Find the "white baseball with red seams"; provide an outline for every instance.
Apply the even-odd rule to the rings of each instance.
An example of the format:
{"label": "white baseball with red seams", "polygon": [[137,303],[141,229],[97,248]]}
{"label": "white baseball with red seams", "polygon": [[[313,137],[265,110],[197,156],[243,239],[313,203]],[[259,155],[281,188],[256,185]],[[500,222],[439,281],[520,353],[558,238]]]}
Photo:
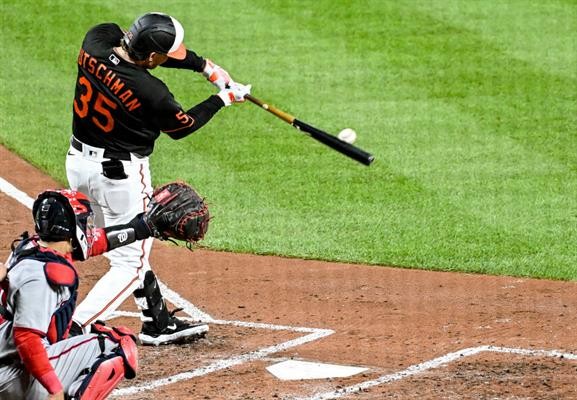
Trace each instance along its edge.
{"label": "white baseball with red seams", "polygon": [[339,133],[337,137],[342,141],[343,141],[350,144],[354,143],[357,137],[356,133],[353,129],[349,128],[345,128],[340,132]]}

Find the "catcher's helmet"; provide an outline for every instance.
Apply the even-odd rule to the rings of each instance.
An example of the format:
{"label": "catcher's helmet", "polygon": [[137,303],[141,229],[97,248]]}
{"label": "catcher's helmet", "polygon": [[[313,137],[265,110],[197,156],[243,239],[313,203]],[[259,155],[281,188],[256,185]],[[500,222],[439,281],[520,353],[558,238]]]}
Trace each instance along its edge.
{"label": "catcher's helmet", "polygon": [[72,240],[73,257],[78,260],[86,260],[89,256],[93,242],[94,216],[89,200],[84,194],[71,190],[47,190],[39,195],[33,205],[33,216],[37,233],[42,240],[54,242],[59,241]]}
{"label": "catcher's helmet", "polygon": [[153,12],[145,14],[136,19],[130,28],[125,34],[122,40],[124,46],[132,58],[140,61],[145,59],[149,56],[151,52],[156,52],[169,55],[169,57],[181,60],[186,57],[186,49],[183,44],[184,32],[182,25],[174,18],[166,14]]}

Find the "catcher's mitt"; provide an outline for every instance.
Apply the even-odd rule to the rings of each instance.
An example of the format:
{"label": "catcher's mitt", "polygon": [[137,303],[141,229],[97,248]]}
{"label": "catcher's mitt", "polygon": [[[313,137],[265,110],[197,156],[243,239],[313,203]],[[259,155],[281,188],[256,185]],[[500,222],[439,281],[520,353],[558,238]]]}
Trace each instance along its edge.
{"label": "catcher's mitt", "polygon": [[183,182],[172,182],[163,185],[155,189],[143,217],[152,232],[154,237],[164,240],[171,238],[185,241],[192,243],[199,241],[203,238],[208,228],[209,218],[209,212],[205,202],[192,187]]}

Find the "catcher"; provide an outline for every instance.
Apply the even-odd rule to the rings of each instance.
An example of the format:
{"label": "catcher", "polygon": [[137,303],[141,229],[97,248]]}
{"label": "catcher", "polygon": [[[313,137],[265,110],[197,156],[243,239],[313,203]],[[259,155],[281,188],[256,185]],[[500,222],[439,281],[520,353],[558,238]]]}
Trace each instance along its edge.
{"label": "catcher", "polygon": [[99,322],[92,324],[90,333],[68,338],[75,308],[79,281],[73,260],[82,260],[151,236],[162,238],[173,237],[191,242],[203,236],[208,226],[208,211],[199,196],[195,194],[200,203],[195,202],[197,209],[190,206],[192,188],[177,183],[173,192],[166,188],[163,198],[153,202],[156,207],[136,216],[127,224],[95,229],[93,225],[94,216],[88,198],[80,192],[69,190],[49,190],[40,194],[32,206],[36,235],[29,237],[26,232],[12,246],[13,250],[6,265],[0,264],[0,400],[33,399],[63,400],[68,399],[104,399],[117,385],[123,377],[130,379],[136,376],[138,365],[136,340],[130,329],[123,327],[110,328]]}

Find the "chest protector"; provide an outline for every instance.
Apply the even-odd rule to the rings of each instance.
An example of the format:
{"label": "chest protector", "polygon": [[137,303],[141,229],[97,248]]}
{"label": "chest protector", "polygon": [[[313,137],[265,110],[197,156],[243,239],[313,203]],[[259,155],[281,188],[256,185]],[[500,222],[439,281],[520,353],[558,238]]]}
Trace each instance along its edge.
{"label": "chest protector", "polygon": [[[55,312],[52,315],[48,329],[46,333],[48,341],[52,344],[67,338],[70,327],[72,323],[72,316],[76,307],[77,293],[79,281],[77,271],[68,260],[62,256],[48,249],[42,248],[35,243],[33,239],[25,239],[13,251],[13,261],[8,271],[16,268],[21,261],[27,259],[38,261],[43,263],[44,274],[49,285],[56,289],[60,287],[68,287],[70,292],[70,297],[59,305]],[[4,308],[3,317],[8,320],[13,320],[12,314]]]}

